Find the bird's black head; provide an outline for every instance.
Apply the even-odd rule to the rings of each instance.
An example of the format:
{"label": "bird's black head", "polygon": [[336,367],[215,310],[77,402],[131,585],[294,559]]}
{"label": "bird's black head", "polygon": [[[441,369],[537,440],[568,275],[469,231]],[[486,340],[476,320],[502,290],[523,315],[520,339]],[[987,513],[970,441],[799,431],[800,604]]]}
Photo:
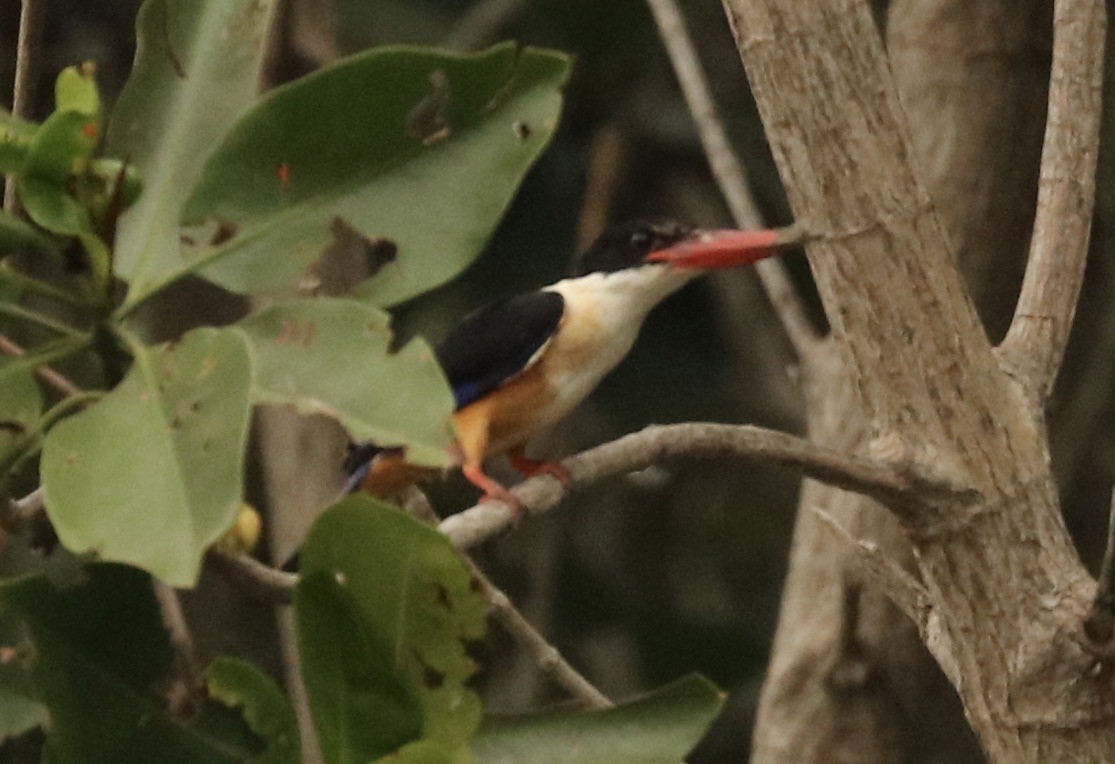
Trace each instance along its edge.
{"label": "bird's black head", "polygon": [[696,231],[694,227],[668,221],[652,222],[639,220],[614,225],[605,230],[588,249],[579,254],[575,261],[575,277],[595,272],[610,273],[644,265],[645,259],[649,254],[669,247],[691,236]]}

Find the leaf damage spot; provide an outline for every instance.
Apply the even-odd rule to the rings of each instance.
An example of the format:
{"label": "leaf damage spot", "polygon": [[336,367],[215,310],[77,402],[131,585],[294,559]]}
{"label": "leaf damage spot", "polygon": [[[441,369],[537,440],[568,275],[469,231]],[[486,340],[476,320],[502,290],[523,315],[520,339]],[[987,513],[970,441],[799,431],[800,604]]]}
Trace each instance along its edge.
{"label": "leaf damage spot", "polygon": [[69,452],[66,456],[66,463],[71,466],[75,466],[79,464],[79,458],[77,452]]}
{"label": "leaf damage spot", "polygon": [[278,334],[275,339],[276,344],[284,345],[297,346],[308,348],[314,344],[316,339],[316,322],[310,321],[303,323],[288,318],[283,320]]}
{"label": "leaf damage spot", "polygon": [[88,121],[82,127],[82,132],[85,137],[86,138],[91,141],[96,141],[99,135],[99,127],[96,121]]}
{"label": "leaf damage spot", "polygon": [[406,135],[412,139],[420,141],[423,145],[428,146],[448,138],[452,134],[448,118],[448,110],[451,99],[451,91],[448,77],[442,69],[436,69],[429,75],[430,92],[417,103],[408,114],[406,122]]}
{"label": "leaf damage spot", "polygon": [[513,123],[513,130],[517,138],[521,141],[526,141],[531,137],[533,130],[531,126],[527,121],[518,120]]}
{"label": "leaf damage spot", "polygon": [[393,239],[369,236],[353,226],[341,216],[335,216],[330,223],[329,230],[332,238],[318,259],[305,270],[299,284],[300,291],[305,294],[333,296],[347,294],[361,282],[376,275],[386,266],[397,260],[399,247]]}
{"label": "leaf damage spot", "polygon": [[438,690],[444,685],[446,678],[445,674],[431,666],[425,661],[417,649],[411,648],[411,655],[422,670],[422,680],[424,685],[431,690]]}
{"label": "leaf damage spot", "polygon": [[211,241],[212,246],[218,246],[228,241],[234,237],[238,231],[238,226],[235,222],[226,220],[221,220],[218,224],[215,235]]}
{"label": "leaf damage spot", "polygon": [[283,161],[278,164],[276,170],[279,186],[281,191],[285,192],[290,189],[291,181],[291,169],[289,163]]}
{"label": "leaf damage spot", "polygon": [[216,359],[212,356],[207,356],[202,359],[197,379],[201,380],[213,373],[217,367]]}
{"label": "leaf damage spot", "polygon": [[444,608],[451,611],[453,610],[453,604],[447,588],[440,583],[435,582],[436,601]]}

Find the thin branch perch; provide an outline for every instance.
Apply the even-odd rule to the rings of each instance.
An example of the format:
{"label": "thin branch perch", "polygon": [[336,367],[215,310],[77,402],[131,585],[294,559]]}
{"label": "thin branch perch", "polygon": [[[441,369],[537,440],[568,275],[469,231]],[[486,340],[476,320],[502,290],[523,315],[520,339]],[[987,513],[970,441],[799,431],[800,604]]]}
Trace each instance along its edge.
{"label": "thin branch perch", "polygon": [[[943,491],[955,497],[961,493],[947,486],[938,486],[915,476],[909,468],[898,469],[883,463],[840,453],[789,434],[753,426],[700,423],[684,423],[673,425],[656,425],[568,458],[562,463],[572,476],[571,484],[565,489],[554,477],[542,476],[527,480],[512,490],[530,514],[547,512],[559,504],[567,490],[581,488],[612,476],[638,470],[668,458],[705,458],[722,457],[798,468],[807,476],[838,487],[872,496],[889,505],[912,503],[934,491]],[[506,529],[511,523],[511,511],[500,502],[486,502],[443,520],[439,527],[459,549],[469,548]]]}
{"label": "thin branch perch", "polygon": [[999,349],[1005,364],[1042,400],[1048,397],[1062,362],[1083,279],[1095,198],[1095,174],[1099,146],[1106,17],[1104,0],[1057,0],[1054,7],[1054,39],[1047,122],[1042,156],[1037,210],[1027,269],[1012,323]]}
{"label": "thin branch perch", "polygon": [[[647,0],[697,128],[709,165],[736,224],[742,228],[756,228],[762,225],[762,218],[751,194],[743,165],[732,148],[720,118],[697,53],[675,0]],[[799,358],[806,356],[818,347],[820,338],[814,329],[798,296],[784,264],[778,260],[769,259],[756,263],[756,269],[763,287]]]}

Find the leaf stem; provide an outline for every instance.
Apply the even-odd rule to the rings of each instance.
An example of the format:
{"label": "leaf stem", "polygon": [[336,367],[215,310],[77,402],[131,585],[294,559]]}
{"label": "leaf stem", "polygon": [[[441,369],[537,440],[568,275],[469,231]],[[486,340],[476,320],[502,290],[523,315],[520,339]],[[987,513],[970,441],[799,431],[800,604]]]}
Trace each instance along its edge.
{"label": "leaf stem", "polygon": [[67,337],[82,337],[82,332],[67,325],[38,312],[13,303],[0,302],[0,315],[4,315],[33,324]]}
{"label": "leaf stem", "polygon": [[87,308],[92,306],[87,298],[72,293],[20,272],[13,267],[9,262],[0,263],[0,282],[5,282],[24,291],[77,307]]}

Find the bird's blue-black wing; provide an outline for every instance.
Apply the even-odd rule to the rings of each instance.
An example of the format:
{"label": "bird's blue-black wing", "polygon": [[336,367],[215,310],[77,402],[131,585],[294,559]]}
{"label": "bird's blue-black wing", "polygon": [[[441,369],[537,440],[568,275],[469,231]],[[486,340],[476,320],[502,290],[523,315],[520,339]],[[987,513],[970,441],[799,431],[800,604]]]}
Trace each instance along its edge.
{"label": "bird's blue-black wing", "polygon": [[477,400],[524,371],[536,355],[557,331],[564,312],[564,299],[560,294],[550,291],[539,291],[519,295],[487,306],[465,317],[445,338],[437,348],[436,355],[453,389],[458,410]]}

